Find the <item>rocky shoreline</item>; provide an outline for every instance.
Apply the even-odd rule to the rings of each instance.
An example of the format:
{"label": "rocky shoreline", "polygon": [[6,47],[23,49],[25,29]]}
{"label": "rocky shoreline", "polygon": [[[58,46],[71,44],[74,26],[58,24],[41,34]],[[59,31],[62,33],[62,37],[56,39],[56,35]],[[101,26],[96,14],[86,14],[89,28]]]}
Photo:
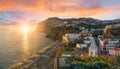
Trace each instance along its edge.
{"label": "rocky shoreline", "polygon": [[[62,42],[58,41],[56,41],[44,49],[42,50],[41,50],[35,54],[31,56],[26,59],[21,61],[14,65],[9,68],[10,69],[30,69],[37,68],[42,69],[46,69],[46,67],[50,68],[48,67],[50,66],[51,68],[51,65],[54,65],[50,63],[54,60],[54,59],[56,56],[57,52],[59,48],[62,44]],[[46,65],[47,63],[47,66]]]}

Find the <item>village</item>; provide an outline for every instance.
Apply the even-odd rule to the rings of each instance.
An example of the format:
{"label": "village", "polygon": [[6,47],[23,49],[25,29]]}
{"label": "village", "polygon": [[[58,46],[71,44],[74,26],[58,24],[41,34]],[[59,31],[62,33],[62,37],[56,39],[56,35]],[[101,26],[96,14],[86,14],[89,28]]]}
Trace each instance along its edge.
{"label": "village", "polygon": [[[62,53],[60,58],[59,56],[57,61],[58,63],[58,69],[73,69],[69,66],[71,66],[72,57],[76,55],[84,57],[100,57],[98,56],[110,57],[118,55],[120,55],[120,42],[119,38],[116,38],[112,36],[109,36],[111,35],[104,32],[111,32],[106,30],[111,28],[109,27],[111,26],[107,26],[103,29],[98,29],[100,30],[104,30],[103,31],[105,34],[105,36],[103,33],[103,35],[99,35],[96,37],[92,36],[95,35],[91,32],[93,32],[93,30],[97,31],[95,30],[99,30],[97,29],[92,29],[92,31],[88,31],[90,30],[84,28],[83,26],[81,29],[82,31],[79,33],[69,33],[65,34],[62,38],[63,38],[62,40],[64,44],[63,48],[62,49]],[[105,37],[106,35],[107,34],[108,37],[107,38]],[[72,68],[75,69],[77,68]]]}

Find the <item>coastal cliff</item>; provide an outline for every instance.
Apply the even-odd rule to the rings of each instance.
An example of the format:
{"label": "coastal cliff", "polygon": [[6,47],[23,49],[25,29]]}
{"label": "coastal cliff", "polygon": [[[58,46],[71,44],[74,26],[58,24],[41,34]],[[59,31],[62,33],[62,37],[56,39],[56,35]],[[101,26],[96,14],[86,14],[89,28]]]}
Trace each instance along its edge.
{"label": "coastal cliff", "polygon": [[75,18],[61,19],[57,17],[52,17],[50,18],[49,18],[39,23],[36,29],[38,32],[48,32],[53,28],[59,26],[64,26],[62,25],[67,26],[71,26],[72,25],[77,26],[81,26],[88,27],[88,25],[92,25],[89,27],[98,28],[102,26],[109,25],[111,25],[120,24],[120,19],[110,20],[102,20],[91,18]]}
{"label": "coastal cliff", "polygon": [[39,23],[36,29],[37,32],[43,32],[47,33],[47,37],[49,37],[56,40],[61,39],[61,36],[65,34],[66,33],[77,33],[81,31],[80,28],[84,27],[85,28],[89,30],[92,29],[102,29],[107,25],[120,25],[120,19],[110,20],[102,20],[91,18],[73,18],[65,19],[61,19],[57,17],[53,17],[49,18]]}

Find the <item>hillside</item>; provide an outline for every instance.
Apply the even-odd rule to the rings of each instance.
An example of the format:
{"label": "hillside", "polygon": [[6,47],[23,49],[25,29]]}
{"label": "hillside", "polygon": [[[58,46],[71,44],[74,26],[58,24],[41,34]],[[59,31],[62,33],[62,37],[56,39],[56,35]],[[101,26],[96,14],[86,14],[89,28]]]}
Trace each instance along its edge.
{"label": "hillside", "polygon": [[100,20],[92,18],[75,18],[65,19],[61,19],[57,17],[52,17],[50,18],[49,18],[39,23],[36,30],[39,32],[47,32],[51,30],[53,28],[59,26],[82,26],[87,27],[91,27],[95,28],[93,27],[97,28],[101,26],[105,27],[103,26],[108,25],[113,25],[120,24],[120,19],[110,20]]}
{"label": "hillside", "polygon": [[39,23],[36,30],[39,32],[46,32],[51,31],[49,30],[56,26],[60,24],[61,23],[63,23],[63,21],[60,21],[62,20],[56,17],[52,18],[48,18],[48,19],[43,21]]}

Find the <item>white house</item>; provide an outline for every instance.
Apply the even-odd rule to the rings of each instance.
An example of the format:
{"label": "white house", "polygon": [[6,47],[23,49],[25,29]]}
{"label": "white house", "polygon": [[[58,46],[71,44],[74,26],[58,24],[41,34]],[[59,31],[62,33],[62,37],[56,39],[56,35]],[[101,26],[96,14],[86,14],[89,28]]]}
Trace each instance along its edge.
{"label": "white house", "polygon": [[120,55],[120,48],[110,48],[109,51],[109,55]]}
{"label": "white house", "polygon": [[98,54],[98,48],[95,42],[95,41],[94,37],[90,37],[91,41],[91,43],[89,49],[89,56],[91,56],[96,57]]}
{"label": "white house", "polygon": [[100,35],[98,36],[98,40],[101,40],[103,37],[104,36]]}
{"label": "white house", "polygon": [[73,42],[78,39],[80,38],[80,34],[79,33],[77,34],[72,33],[68,34],[65,34],[65,36],[63,36],[63,40],[67,42]]}
{"label": "white house", "polygon": [[90,37],[84,37],[86,38],[82,41],[85,43],[90,44],[91,42],[91,41]]}
{"label": "white house", "polygon": [[107,51],[111,48],[115,47],[115,44],[113,43],[108,43],[106,46],[106,51]]}
{"label": "white house", "polygon": [[115,55],[115,49],[114,48],[110,48],[109,51],[109,55]]}
{"label": "white house", "polygon": [[98,54],[98,48],[96,47],[90,46],[89,49],[89,56],[91,56],[96,57]]}
{"label": "white house", "polygon": [[84,48],[87,48],[88,46],[89,45],[85,44],[76,43],[76,48],[82,48],[80,49]]}
{"label": "white house", "polygon": [[115,44],[119,42],[119,40],[107,39],[102,39],[104,40],[99,40],[102,51],[104,49],[106,49],[108,52],[109,48],[115,47]]}

